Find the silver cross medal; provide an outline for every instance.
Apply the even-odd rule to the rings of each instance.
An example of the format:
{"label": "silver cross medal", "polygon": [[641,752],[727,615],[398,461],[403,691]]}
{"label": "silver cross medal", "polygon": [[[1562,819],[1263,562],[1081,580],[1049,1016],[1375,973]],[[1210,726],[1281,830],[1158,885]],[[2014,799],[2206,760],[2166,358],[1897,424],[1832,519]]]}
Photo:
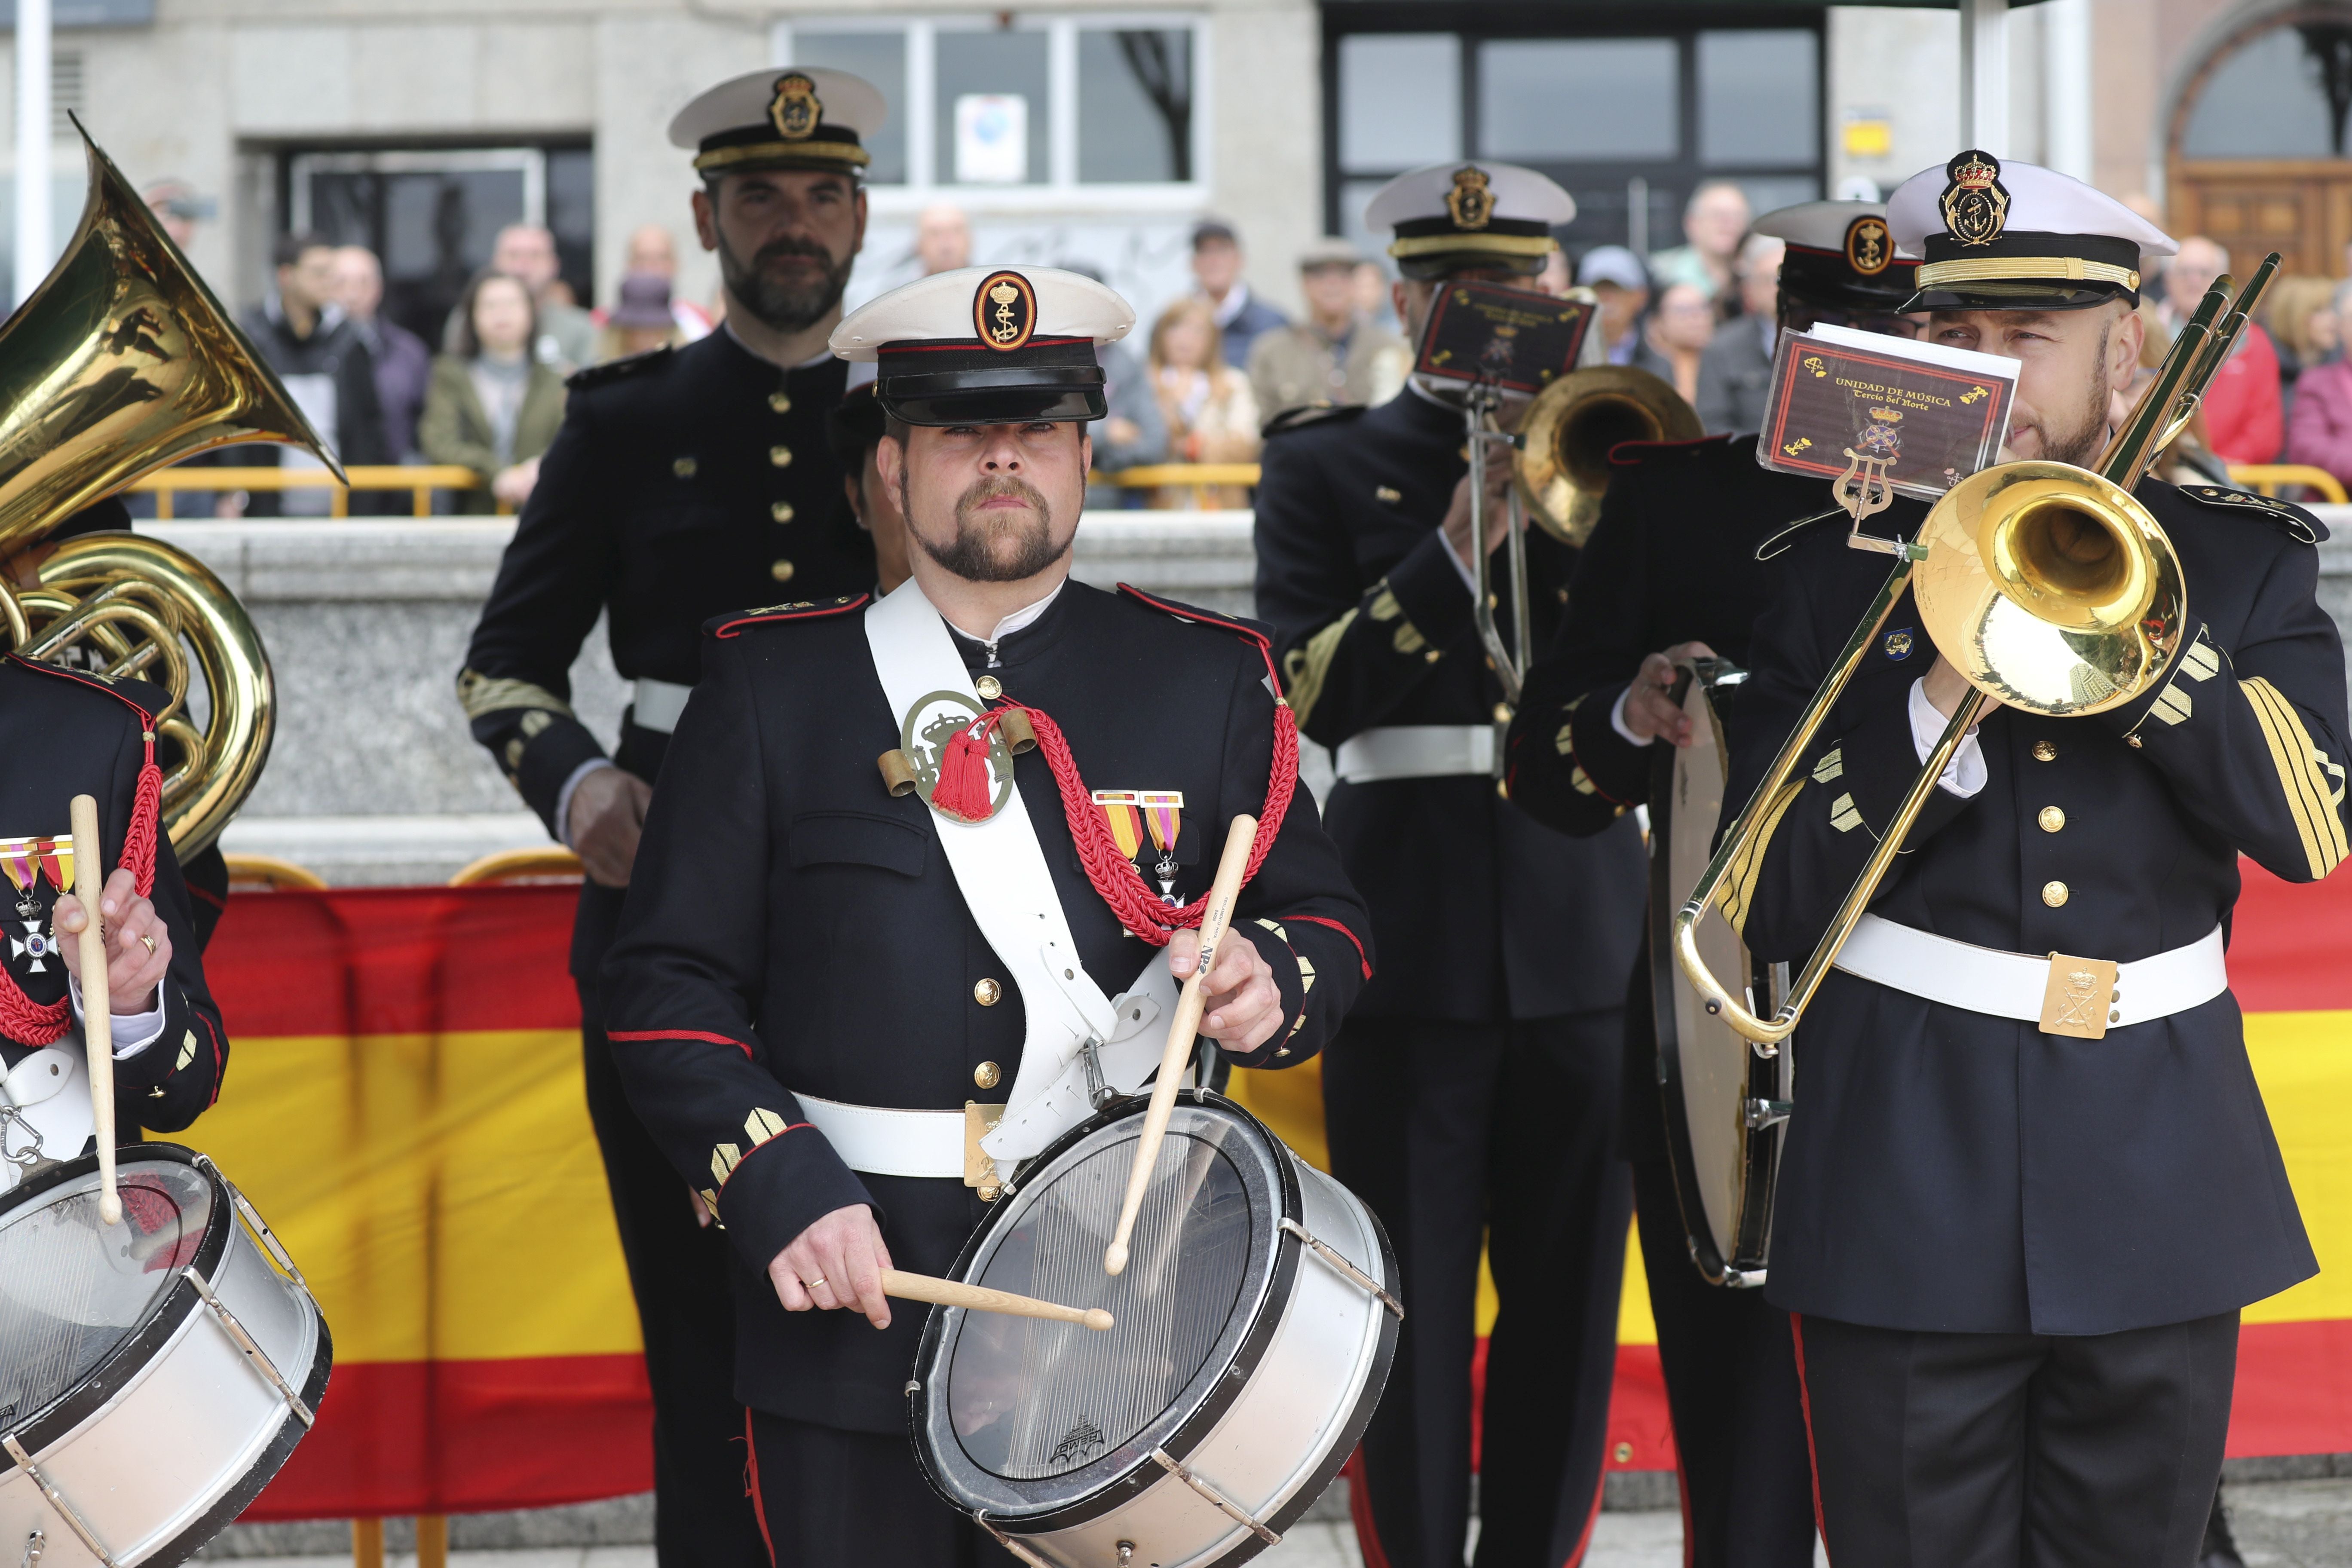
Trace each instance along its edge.
{"label": "silver cross medal", "polygon": [[31,957],[27,973],[46,973],[45,958],[54,951],[54,945],[42,930],[42,922],[37,920],[26,920],[21,922],[26,933],[26,939],[10,938],[11,958]]}

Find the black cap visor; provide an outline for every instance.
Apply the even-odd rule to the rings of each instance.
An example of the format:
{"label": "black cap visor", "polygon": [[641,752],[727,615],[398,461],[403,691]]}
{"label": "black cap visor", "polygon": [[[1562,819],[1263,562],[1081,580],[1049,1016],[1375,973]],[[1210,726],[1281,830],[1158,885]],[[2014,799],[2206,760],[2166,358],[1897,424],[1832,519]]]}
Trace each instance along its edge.
{"label": "black cap visor", "polygon": [[1892,261],[1875,275],[1864,275],[1852,267],[1842,253],[1792,246],[1786,250],[1778,280],[1782,294],[1816,307],[1863,311],[1901,312],[1916,292],[1916,264],[1906,261]]}
{"label": "black cap visor", "polygon": [[2051,311],[2086,309],[2117,299],[2137,305],[2138,293],[2111,284],[2089,282],[2067,283],[2027,279],[2010,281],[1973,281],[1966,284],[1921,289],[1898,308],[1902,313],[1970,311]]}
{"label": "black cap visor", "polygon": [[1106,417],[1105,374],[1098,365],[1030,366],[939,371],[882,376],[876,384],[876,395],[888,414],[908,424],[939,426],[967,425],[1093,421]]}

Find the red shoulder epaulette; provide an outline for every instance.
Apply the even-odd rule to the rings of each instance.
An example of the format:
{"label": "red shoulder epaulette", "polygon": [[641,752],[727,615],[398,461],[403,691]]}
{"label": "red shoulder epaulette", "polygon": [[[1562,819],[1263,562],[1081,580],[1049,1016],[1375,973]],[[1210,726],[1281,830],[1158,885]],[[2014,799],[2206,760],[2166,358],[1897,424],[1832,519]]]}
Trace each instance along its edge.
{"label": "red shoulder epaulette", "polygon": [[1611,466],[1634,466],[1648,457],[1676,449],[1687,449],[1712,443],[1727,442],[1733,437],[1727,433],[1674,440],[1631,440],[1618,443],[1610,448],[1607,457]]}
{"label": "red shoulder epaulette", "polygon": [[1243,637],[1270,655],[1270,639],[1263,630],[1243,620],[1171,600],[1161,598],[1125,583],[1118,584],[1118,592],[1143,605],[1182,620],[1220,627]]}
{"label": "red shoulder epaulette", "polygon": [[871,594],[842,596],[825,603],[796,602],[747,610],[716,617],[705,626],[706,633],[720,640],[732,639],[747,626],[835,616],[860,609],[872,601]]}
{"label": "red shoulder epaulette", "polygon": [[141,716],[142,730],[152,725],[154,714],[147,706],[110,679],[42,661],[30,659],[12,652],[7,658],[25,669],[64,679],[112,697],[125,704]]}

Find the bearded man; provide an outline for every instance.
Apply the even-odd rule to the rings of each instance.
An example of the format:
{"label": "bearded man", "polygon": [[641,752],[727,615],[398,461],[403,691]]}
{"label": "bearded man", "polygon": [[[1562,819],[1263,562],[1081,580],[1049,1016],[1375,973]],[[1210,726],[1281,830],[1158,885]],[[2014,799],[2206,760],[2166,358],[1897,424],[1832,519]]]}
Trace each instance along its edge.
{"label": "bearded man", "polygon": [[[1274,689],[1270,638],[1256,627],[1125,589],[1110,594],[1069,579],[1095,422],[1107,407],[1097,349],[1131,329],[1133,311],[1110,289],[1066,270],[965,268],[928,277],[866,304],[832,337],[844,358],[879,363],[878,481],[900,500],[912,577],[877,603],[866,595],[721,615],[706,626],[703,679],[679,723],[604,984],[619,1069],[644,1125],[723,1224],[734,1255],[737,1387],[749,1407],[750,1485],[778,1568],[959,1568],[1013,1560],[926,1486],[909,1441],[906,1407],[924,1314],[885,1299],[880,1269],[946,1274],[1014,1165],[1092,1113],[1073,1084],[1087,1037],[1196,968],[1199,907],[1233,819],[1257,817],[1256,863],[1205,975],[1204,1047],[1244,1068],[1292,1067],[1322,1048],[1370,973],[1366,914],[1296,776],[1295,725]],[[1141,797],[1157,825],[1149,839],[1115,825]],[[975,1140],[972,1105],[1004,1117]],[[1106,1051],[1111,1088],[1138,1086]],[[1034,749],[999,726],[1034,725]]]}
{"label": "bearded man", "polygon": [[[724,329],[694,342],[597,366],[572,376],[566,416],[504,558],[457,686],[473,732],[554,837],[579,853],[586,871],[570,963],[582,998],[588,1107],[602,1149],[643,1331],[654,1398],[657,1551],[664,1565],[733,1568],[767,1561],[740,1480],[744,1413],[731,1394],[732,1333],[722,1241],[630,1111],[614,1074],[594,979],[616,923],[650,795],[672,729],[700,671],[699,626],[717,611],[781,598],[824,597],[873,585],[873,549],[847,506],[826,423],[848,386],[848,368],[826,350],[866,224],[863,144],[886,116],[881,93],[859,79],[827,70],[765,71],[728,80],[694,100],[669,127],[705,182],[692,201],[698,236],[718,258],[726,303]],[[568,672],[600,613],[605,615],[614,664],[635,690],[612,753],[570,709]]]}

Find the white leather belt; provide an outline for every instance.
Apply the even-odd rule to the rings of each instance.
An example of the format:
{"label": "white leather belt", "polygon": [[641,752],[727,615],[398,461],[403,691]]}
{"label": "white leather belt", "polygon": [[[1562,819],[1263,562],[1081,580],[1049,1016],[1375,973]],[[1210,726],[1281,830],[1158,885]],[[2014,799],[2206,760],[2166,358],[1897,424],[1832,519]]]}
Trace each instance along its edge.
{"label": "white leather belt", "polygon": [[1342,742],[1337,749],[1334,770],[1342,782],[1359,784],[1406,778],[1462,775],[1494,776],[1497,753],[1496,724],[1385,726],[1370,729]]}
{"label": "white leather belt", "polygon": [[1841,951],[1833,966],[1864,979],[1957,1008],[2044,1025],[2044,1031],[2095,1039],[2111,1028],[2148,1022],[2200,1005],[2228,989],[2221,928],[2218,925],[2200,942],[2139,960],[2113,965],[2113,979],[2107,981],[2104,961],[2010,953],[1948,939],[1865,914]]}
{"label": "white leather belt", "polygon": [[881,1175],[962,1179],[965,1174],[965,1112],[885,1109],[836,1102],[795,1091],[796,1098],[808,1122],[823,1133],[846,1165],[860,1173]]}
{"label": "white leather belt", "polygon": [[690,686],[642,677],[635,682],[631,718],[637,727],[667,734],[673,731],[693,690]]}

